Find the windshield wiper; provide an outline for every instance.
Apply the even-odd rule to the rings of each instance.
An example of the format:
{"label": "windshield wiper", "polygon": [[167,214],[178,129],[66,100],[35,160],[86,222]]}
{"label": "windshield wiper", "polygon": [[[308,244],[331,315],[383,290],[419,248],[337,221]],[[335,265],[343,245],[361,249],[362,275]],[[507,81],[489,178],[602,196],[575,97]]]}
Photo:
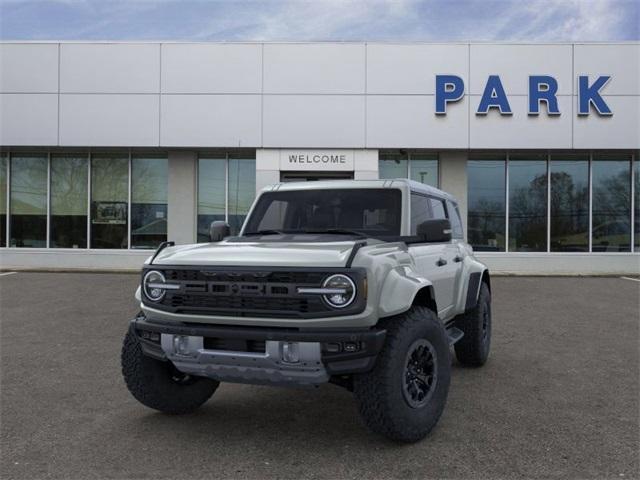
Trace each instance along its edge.
{"label": "windshield wiper", "polygon": [[250,236],[271,235],[284,235],[285,233],[281,231],[273,229],[267,229],[263,230],[260,230],[253,232],[244,233],[243,237],[244,236]]}
{"label": "windshield wiper", "polygon": [[310,230],[311,229],[304,230],[304,233],[321,234],[334,234],[349,235],[356,236],[360,238],[368,238],[368,235],[358,231],[354,230],[338,228],[332,228],[328,229],[322,229],[314,230],[316,229]]}

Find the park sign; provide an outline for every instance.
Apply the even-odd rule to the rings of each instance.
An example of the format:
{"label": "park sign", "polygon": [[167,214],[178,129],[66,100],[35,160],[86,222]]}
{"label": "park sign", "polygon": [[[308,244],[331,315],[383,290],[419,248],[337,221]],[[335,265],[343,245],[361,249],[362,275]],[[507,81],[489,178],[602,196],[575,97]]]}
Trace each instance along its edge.
{"label": "park sign", "polygon": [[[554,77],[547,75],[530,75],[529,79],[528,94],[528,115],[537,116],[541,111],[541,104],[545,104],[547,116],[561,116],[557,98],[558,82]],[[592,106],[600,116],[611,116],[613,113],[601,95],[601,91],[612,78],[608,75],[602,75],[591,81],[588,75],[578,75],[577,115],[586,116],[590,114]],[[497,110],[501,115],[512,115],[510,104],[499,75],[489,75],[475,114],[479,116],[486,115],[493,109]],[[464,81],[461,77],[454,75],[436,75],[436,90],[435,94],[436,108],[435,115],[447,115],[447,104],[457,102],[463,98],[465,89]]]}

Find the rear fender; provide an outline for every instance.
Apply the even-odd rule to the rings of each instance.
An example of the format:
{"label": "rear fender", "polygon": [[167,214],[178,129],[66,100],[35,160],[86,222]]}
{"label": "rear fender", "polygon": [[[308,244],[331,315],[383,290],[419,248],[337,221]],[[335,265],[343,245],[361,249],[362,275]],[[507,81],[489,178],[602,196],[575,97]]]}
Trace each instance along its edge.
{"label": "rear fender", "polygon": [[476,307],[479,296],[481,284],[485,282],[491,291],[490,276],[489,271],[486,266],[478,262],[474,262],[470,265],[467,265],[468,270],[463,278],[466,278],[466,284],[461,291],[460,303],[464,306],[464,311],[469,311]]}
{"label": "rear fender", "polygon": [[427,279],[421,276],[408,266],[399,266],[390,270],[385,279],[380,293],[378,310],[380,319],[407,311],[417,301],[430,307],[437,313],[437,308],[432,283]]}

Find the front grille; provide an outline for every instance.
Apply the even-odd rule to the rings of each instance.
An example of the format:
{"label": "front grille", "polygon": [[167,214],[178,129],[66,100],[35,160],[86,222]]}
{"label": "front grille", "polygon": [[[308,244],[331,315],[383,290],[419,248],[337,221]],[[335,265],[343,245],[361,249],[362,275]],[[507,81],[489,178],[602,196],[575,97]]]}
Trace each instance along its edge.
{"label": "front grille", "polygon": [[236,316],[260,316],[264,313],[269,313],[284,317],[296,317],[309,312],[323,312],[327,310],[320,297],[310,298],[288,298],[266,297],[232,296],[183,295],[175,294],[170,297],[170,306],[178,311],[186,313],[206,313],[213,311]]}
{"label": "front grille", "polygon": [[180,285],[179,290],[168,290],[160,303],[148,302],[151,307],[176,313],[242,317],[307,318],[353,314],[362,311],[367,300],[359,294],[354,303],[345,309],[337,310],[328,306],[319,295],[299,294],[298,287],[320,287],[328,276],[337,273],[345,273],[350,275],[358,287],[363,287],[365,273],[363,269],[304,269],[286,270],[278,268],[259,270],[245,268],[211,267],[206,268],[190,267],[166,267],[154,266],[150,268],[162,270],[167,282]]}

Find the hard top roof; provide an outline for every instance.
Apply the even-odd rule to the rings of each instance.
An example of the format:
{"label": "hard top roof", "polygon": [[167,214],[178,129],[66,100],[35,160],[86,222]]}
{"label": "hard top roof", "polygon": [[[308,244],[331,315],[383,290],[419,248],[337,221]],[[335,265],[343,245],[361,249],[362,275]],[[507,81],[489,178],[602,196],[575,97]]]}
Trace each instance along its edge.
{"label": "hard top roof", "polygon": [[396,179],[353,180],[331,180],[309,181],[278,183],[265,187],[261,192],[308,190],[322,190],[339,189],[360,188],[364,189],[379,188],[394,188],[405,189],[420,193],[448,199],[457,204],[455,197],[437,188],[412,180],[404,178],[398,178]]}

